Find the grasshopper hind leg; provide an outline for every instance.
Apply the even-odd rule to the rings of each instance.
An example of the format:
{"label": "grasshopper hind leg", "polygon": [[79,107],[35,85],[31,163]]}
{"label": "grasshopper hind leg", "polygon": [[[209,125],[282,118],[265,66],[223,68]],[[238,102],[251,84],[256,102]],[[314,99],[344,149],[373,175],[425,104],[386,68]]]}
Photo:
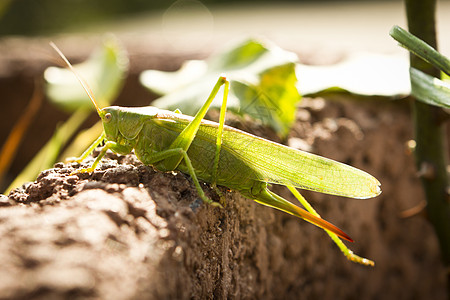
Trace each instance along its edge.
{"label": "grasshopper hind leg", "polygon": [[[369,266],[374,266],[375,264],[373,261],[363,257],[361,257],[353,253],[342,241],[337,234],[328,230],[324,228],[324,229],[333,241],[339,248],[344,255],[346,256],[348,260],[364,265]],[[313,215],[320,218],[320,216],[301,194],[292,186],[287,186],[291,192],[308,211]]]}
{"label": "grasshopper hind leg", "polygon": [[275,208],[288,213],[297,217],[301,218],[310,223],[316,226],[334,234],[342,238],[352,242],[353,240],[344,232],[338,228],[334,225],[323,219],[319,216],[311,213],[295,205],[278,195],[269,190],[265,182],[263,186],[262,184],[258,189],[259,191],[253,195],[247,191],[240,191],[244,196],[248,197],[261,204]]}

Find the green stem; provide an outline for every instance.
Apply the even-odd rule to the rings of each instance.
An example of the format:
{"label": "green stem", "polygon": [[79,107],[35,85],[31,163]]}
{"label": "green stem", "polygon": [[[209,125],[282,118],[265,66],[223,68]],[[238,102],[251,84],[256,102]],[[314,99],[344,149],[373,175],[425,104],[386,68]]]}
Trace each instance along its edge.
{"label": "green stem", "polygon": [[60,151],[87,118],[91,112],[81,109],[79,109],[63,124],[57,129],[52,137],[38,153],[34,157],[22,171],[14,180],[6,190],[5,194],[9,193],[13,189],[20,186],[26,182],[35,180],[35,179],[41,171],[52,167],[56,160]]}
{"label": "green stem", "polygon": [[[443,259],[446,268],[450,271],[450,203],[447,188],[449,184],[446,171],[447,161],[447,154],[445,136],[445,125],[442,116],[443,111],[439,108],[428,105],[419,101],[414,101],[413,108],[413,112],[415,127],[416,151],[415,150],[417,168],[423,175],[421,177],[427,200],[427,209],[429,218],[435,229],[439,241]],[[426,42],[435,49],[437,49],[435,26],[435,16],[436,0],[406,0],[406,7],[409,31],[414,35]],[[411,54],[410,59],[411,66],[435,77],[440,77],[439,70],[435,69],[432,65]],[[449,295],[450,293],[450,272],[447,273]]]}

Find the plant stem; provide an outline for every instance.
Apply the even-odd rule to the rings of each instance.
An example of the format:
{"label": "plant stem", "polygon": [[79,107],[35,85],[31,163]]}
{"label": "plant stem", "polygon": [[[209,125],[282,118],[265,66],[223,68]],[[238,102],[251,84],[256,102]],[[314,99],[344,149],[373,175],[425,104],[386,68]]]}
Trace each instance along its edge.
{"label": "plant stem", "polygon": [[[427,200],[427,210],[430,221],[433,225],[439,240],[443,260],[447,270],[448,290],[450,296],[450,204],[448,192],[448,181],[446,168],[447,164],[447,154],[445,136],[445,127],[443,113],[440,108],[428,105],[419,101],[414,101],[413,108],[413,115],[415,127],[416,150],[415,151],[417,167],[422,180]],[[414,35],[426,42],[432,47],[437,49],[435,26],[435,16],[436,0],[405,0],[409,31]],[[436,77],[440,78],[440,72],[432,66],[411,53],[410,60],[410,66]]]}
{"label": "plant stem", "polygon": [[35,180],[35,179],[41,171],[52,167],[52,166],[56,161],[61,149],[65,146],[68,141],[88,117],[91,112],[81,109],[77,109],[68,120],[57,129],[51,138],[39,152],[34,157],[8,187],[5,192],[7,195],[11,190],[20,186],[26,182]]}

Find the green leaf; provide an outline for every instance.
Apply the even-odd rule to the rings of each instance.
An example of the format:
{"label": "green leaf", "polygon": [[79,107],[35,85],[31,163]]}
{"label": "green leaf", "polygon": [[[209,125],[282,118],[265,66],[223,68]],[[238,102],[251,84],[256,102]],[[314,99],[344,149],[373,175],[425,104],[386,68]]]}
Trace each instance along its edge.
{"label": "green leaf", "polygon": [[[109,37],[103,41],[102,47],[93,52],[91,56],[84,62],[74,66],[77,71],[88,84],[92,90],[100,107],[104,107],[110,105],[117,96],[124,82],[126,73],[128,69],[128,58],[125,51],[115,38]],[[82,87],[72,72],[66,68],[48,67],[44,73],[44,78],[46,82],[46,93],[49,99],[54,103],[65,110],[74,111],[81,108],[92,109],[94,108]]]}
{"label": "green leaf", "polygon": [[394,26],[390,31],[390,35],[403,47],[412,53],[426,61],[442,71],[450,76],[450,60],[446,57],[441,54],[432,47],[425,42],[398,26]]}
{"label": "green leaf", "polygon": [[412,95],[417,99],[423,102],[428,104],[445,108],[450,108],[450,83],[446,82],[434,77],[427,74],[415,68],[410,68],[410,74],[412,86]]}
{"label": "green leaf", "polygon": [[399,42],[400,46],[404,47],[409,51],[442,71],[442,80],[429,75],[415,68],[410,68],[411,94],[419,101],[432,105],[445,108],[450,108],[450,85],[448,82],[450,71],[450,60],[441,54],[429,45],[420,39],[398,26],[394,26],[390,31],[390,35]]}
{"label": "green leaf", "polygon": [[324,92],[340,92],[344,91],[359,95],[368,96],[402,97],[410,94],[410,86],[408,70],[409,66],[407,58],[398,56],[363,53],[352,55],[343,61],[333,65],[319,66],[315,66],[298,64],[297,69],[297,75],[299,80],[297,86],[300,92],[304,95],[312,95]]}
{"label": "green leaf", "polygon": [[[179,109],[185,114],[194,115],[207,98],[219,76],[224,73],[230,81],[230,92],[228,100],[228,109],[240,115],[248,115],[275,129],[280,135],[285,136],[288,132],[295,119],[295,108],[301,97],[296,87],[295,63],[297,59],[295,54],[285,51],[273,45],[256,40],[248,40],[210,57],[205,61],[188,61],[177,72],[165,72],[153,70],[144,71],[140,77],[141,83],[152,91],[163,96],[152,103],[156,107],[173,110]],[[210,106],[219,109],[222,102],[222,95],[219,94]]]}

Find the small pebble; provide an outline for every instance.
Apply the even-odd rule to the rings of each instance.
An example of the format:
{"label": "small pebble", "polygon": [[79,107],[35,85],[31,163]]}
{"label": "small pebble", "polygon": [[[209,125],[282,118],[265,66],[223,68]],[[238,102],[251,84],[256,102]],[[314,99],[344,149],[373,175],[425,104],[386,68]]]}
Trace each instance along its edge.
{"label": "small pebble", "polygon": [[9,206],[11,206],[13,203],[13,201],[9,199],[10,198],[5,195],[1,194],[0,195],[0,207]]}
{"label": "small pebble", "polygon": [[63,168],[64,167],[64,163],[62,162],[58,162],[54,164],[54,168],[57,169]]}

